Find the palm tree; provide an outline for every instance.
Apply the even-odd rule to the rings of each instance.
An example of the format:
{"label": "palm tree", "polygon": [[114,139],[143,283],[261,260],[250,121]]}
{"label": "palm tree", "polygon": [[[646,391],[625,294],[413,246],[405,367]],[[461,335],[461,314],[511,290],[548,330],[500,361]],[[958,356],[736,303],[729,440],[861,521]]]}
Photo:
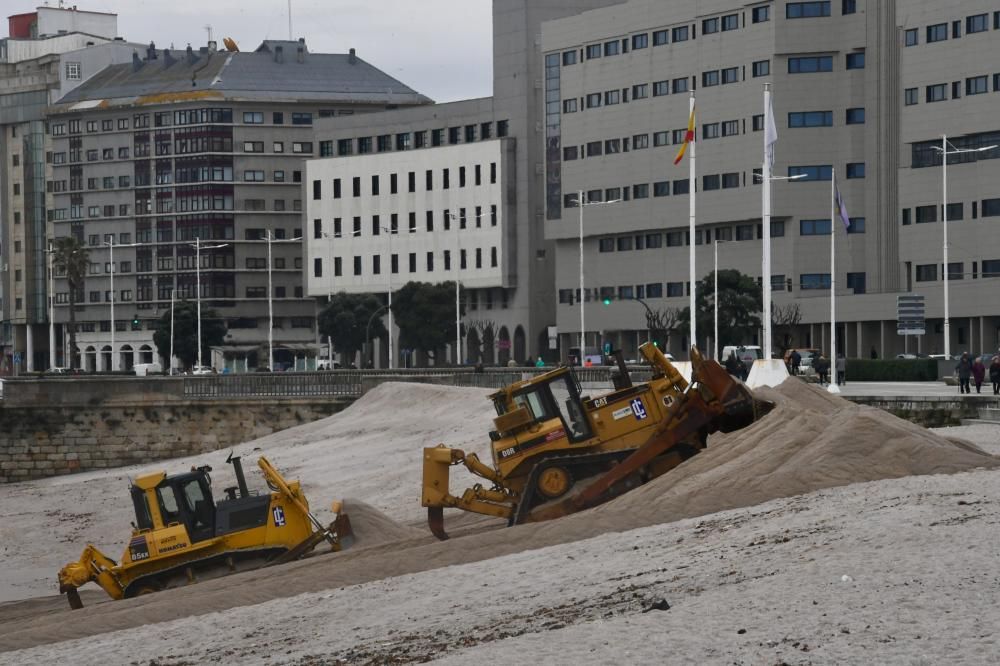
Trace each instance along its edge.
{"label": "palm tree", "polygon": [[70,352],[68,362],[70,370],[75,369],[76,355],[76,323],[75,314],[76,296],[83,285],[85,276],[89,266],[89,250],[74,235],[55,239],[52,250],[54,268],[57,274],[65,275],[69,288],[69,322]]}

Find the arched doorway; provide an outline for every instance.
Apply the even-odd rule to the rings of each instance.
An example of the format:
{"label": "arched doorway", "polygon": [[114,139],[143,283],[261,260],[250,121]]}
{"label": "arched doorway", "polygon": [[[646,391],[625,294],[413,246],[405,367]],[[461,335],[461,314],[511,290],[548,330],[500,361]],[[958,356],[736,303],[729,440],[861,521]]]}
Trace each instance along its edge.
{"label": "arched doorway", "polygon": [[81,364],[84,370],[88,372],[96,372],[97,368],[97,349],[93,346],[88,346],[81,358]]}
{"label": "arched doorway", "polygon": [[106,345],[101,348],[99,365],[102,372],[112,372],[112,349],[110,345]]}
{"label": "arched doorway", "polygon": [[523,329],[519,324],[515,330],[513,346],[514,356],[515,360],[519,363],[523,363],[526,359],[527,355],[525,334]]}
{"label": "arched doorway", "polygon": [[537,344],[538,355],[546,360],[557,360],[559,357],[558,350],[553,350],[549,349],[548,331],[545,327],[539,332]]}
{"label": "arched doorway", "polygon": [[140,347],[139,351],[140,359],[140,363],[153,363],[154,361],[153,351],[151,345],[145,344]]}
{"label": "arched doorway", "polygon": [[507,327],[504,326],[499,329],[499,338],[497,342],[498,356],[499,364],[505,367],[511,358],[511,343],[509,333]]}
{"label": "arched doorway", "polygon": [[491,325],[483,330],[482,345],[482,360],[485,365],[492,365],[496,363],[496,351],[495,344],[496,344],[494,331]]}
{"label": "arched doorway", "polygon": [[119,360],[118,367],[120,371],[131,372],[134,366],[134,351],[131,345],[126,344],[121,347],[119,353]]}
{"label": "arched doorway", "polygon": [[480,347],[480,338],[477,330],[473,328],[469,330],[467,334],[466,345],[467,349],[466,358],[467,361],[474,364],[482,360],[482,355]]}

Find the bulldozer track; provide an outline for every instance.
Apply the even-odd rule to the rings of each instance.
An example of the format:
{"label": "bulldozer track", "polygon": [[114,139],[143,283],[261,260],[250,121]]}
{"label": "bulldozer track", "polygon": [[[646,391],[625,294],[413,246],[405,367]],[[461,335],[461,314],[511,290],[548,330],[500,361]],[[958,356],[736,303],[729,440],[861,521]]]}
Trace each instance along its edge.
{"label": "bulldozer track", "polygon": [[267,566],[273,558],[279,557],[288,550],[281,548],[265,548],[215,554],[211,556],[181,563],[167,569],[139,577],[134,580],[126,586],[123,592],[124,599],[136,596],[136,592],[146,586],[151,586],[161,590],[170,588],[169,581],[176,577],[185,577],[185,569],[192,568],[196,569],[201,568],[203,572],[210,569],[205,566],[220,563],[224,564],[225,559],[229,557],[240,560],[250,559],[262,555],[266,558],[257,567],[237,568],[233,573]]}
{"label": "bulldozer track", "polygon": [[533,467],[526,482],[524,494],[508,524],[510,526],[522,524],[530,512],[536,505],[536,488],[539,475],[547,468],[554,466],[564,466],[572,470],[582,467],[611,462],[620,462],[633,453],[636,449],[622,449],[622,450],[592,454],[570,455],[555,455],[546,457]]}

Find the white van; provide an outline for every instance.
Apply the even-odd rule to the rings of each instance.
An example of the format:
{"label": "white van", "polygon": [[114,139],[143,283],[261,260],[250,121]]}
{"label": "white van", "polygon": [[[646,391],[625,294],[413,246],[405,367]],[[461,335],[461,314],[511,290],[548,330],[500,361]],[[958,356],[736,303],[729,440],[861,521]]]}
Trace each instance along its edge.
{"label": "white van", "polygon": [[133,368],[136,376],[146,376],[149,374],[162,374],[162,366],[158,363],[143,363],[141,364],[135,364]]}

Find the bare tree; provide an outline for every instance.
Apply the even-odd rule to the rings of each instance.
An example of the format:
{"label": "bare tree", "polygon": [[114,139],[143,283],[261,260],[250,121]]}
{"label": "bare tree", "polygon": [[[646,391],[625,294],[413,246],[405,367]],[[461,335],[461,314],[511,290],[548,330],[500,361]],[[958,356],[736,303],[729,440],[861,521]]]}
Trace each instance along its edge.
{"label": "bare tree", "polygon": [[474,352],[469,348],[469,358],[474,363],[482,361],[485,341],[488,337],[492,337],[497,329],[496,321],[491,320],[477,319],[464,322],[464,325],[467,331],[476,331],[479,347]]}
{"label": "bare tree", "polygon": [[795,339],[796,327],[801,323],[802,317],[799,304],[794,302],[784,306],[780,306],[772,302],[773,343],[779,350],[783,358],[787,350],[795,346]]}
{"label": "bare tree", "polygon": [[680,310],[677,308],[672,308],[668,307],[655,310],[646,306],[646,326],[653,341],[662,349],[666,349],[669,342],[669,336],[677,327],[679,320]]}

